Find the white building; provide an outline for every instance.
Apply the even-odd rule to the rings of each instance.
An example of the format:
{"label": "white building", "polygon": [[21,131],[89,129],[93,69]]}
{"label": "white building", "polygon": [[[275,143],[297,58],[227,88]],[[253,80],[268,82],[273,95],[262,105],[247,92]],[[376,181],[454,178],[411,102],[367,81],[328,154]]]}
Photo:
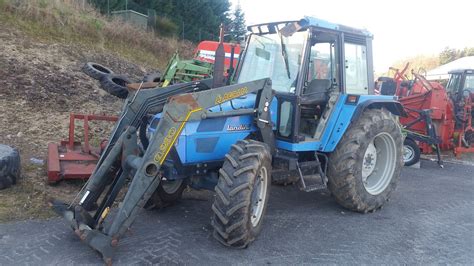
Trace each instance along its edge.
{"label": "white building", "polygon": [[467,56],[469,57],[464,57],[451,62],[440,66],[427,72],[426,78],[429,80],[441,80],[448,79],[449,77],[448,72],[452,70],[459,69],[474,69],[474,56]]}

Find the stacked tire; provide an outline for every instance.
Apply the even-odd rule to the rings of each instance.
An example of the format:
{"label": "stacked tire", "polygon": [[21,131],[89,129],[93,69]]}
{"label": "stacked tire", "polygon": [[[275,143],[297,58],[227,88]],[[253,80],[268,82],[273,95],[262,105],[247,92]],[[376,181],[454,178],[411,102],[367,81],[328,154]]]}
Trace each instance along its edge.
{"label": "stacked tire", "polygon": [[110,69],[100,64],[92,62],[89,62],[84,65],[82,69],[84,73],[95,79],[100,80],[101,88],[111,94],[119,98],[123,99],[127,98],[128,94],[127,84],[132,83],[132,81],[127,77],[123,75],[116,74]]}
{"label": "stacked tire", "polygon": [[[116,74],[110,69],[100,64],[92,62],[88,62],[82,67],[82,71],[91,77],[100,81],[101,88],[111,94],[119,98],[124,99],[128,97],[129,92],[126,84],[134,83],[127,76]],[[146,74],[142,80],[144,82],[160,82],[162,77],[161,72],[157,71]]]}
{"label": "stacked tire", "polygon": [[100,81],[101,87],[110,94],[122,99],[126,99],[128,96],[129,90],[128,92],[127,84],[129,84],[133,82],[125,76],[123,75],[113,74],[109,74],[104,76],[103,76]]}
{"label": "stacked tire", "polygon": [[20,156],[18,150],[6,145],[0,144],[0,190],[4,189],[16,184],[17,180],[20,176]]}
{"label": "stacked tire", "polygon": [[145,75],[143,79],[143,82],[153,82],[158,83],[156,82],[161,82],[161,80],[162,74],[158,71],[154,72],[152,72]]}

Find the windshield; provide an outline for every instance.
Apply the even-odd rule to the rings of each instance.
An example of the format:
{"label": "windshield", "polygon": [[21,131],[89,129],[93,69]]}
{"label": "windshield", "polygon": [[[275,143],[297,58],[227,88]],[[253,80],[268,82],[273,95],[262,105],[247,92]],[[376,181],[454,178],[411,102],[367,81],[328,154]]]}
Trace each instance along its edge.
{"label": "windshield", "polygon": [[458,89],[460,85],[461,78],[461,74],[452,74],[449,80],[446,88],[448,92],[457,92]]}
{"label": "windshield", "polygon": [[238,83],[246,82],[264,78],[271,78],[272,82],[272,88],[277,91],[284,92],[295,92],[296,82],[299,66],[303,51],[303,48],[308,32],[296,32],[291,36],[285,37],[277,33],[273,34],[260,35],[252,35],[248,45],[243,64],[238,79]]}

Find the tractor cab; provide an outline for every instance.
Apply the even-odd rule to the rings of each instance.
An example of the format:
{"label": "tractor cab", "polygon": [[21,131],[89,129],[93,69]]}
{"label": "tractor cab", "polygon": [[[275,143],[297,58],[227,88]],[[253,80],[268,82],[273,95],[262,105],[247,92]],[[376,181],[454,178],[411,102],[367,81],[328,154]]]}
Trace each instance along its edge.
{"label": "tractor cab", "polygon": [[350,100],[355,107],[360,95],[366,95],[373,94],[373,81],[372,50],[372,36],[369,32],[331,23],[313,18],[307,17],[299,21],[281,22],[255,25],[248,27],[250,34],[246,48],[236,74],[236,83],[242,83],[263,78],[271,78],[273,89],[276,93],[277,111],[276,132],[277,144],[294,150],[298,149],[298,143],[309,143],[312,148],[321,146],[324,135],[324,129],[336,104],[342,100],[342,95],[351,95]]}
{"label": "tractor cab", "polygon": [[454,70],[449,72],[450,76],[446,89],[448,93],[454,102],[458,102],[463,99],[466,95],[464,94],[474,94],[474,69],[460,69]]}
{"label": "tractor cab", "polygon": [[[457,69],[449,72],[450,76],[446,89],[448,95],[452,101],[454,107],[454,111],[456,120],[456,128],[462,128],[468,119],[468,118],[472,119],[474,112],[471,106],[474,101],[474,69]],[[474,143],[474,134],[470,134],[470,143]]]}

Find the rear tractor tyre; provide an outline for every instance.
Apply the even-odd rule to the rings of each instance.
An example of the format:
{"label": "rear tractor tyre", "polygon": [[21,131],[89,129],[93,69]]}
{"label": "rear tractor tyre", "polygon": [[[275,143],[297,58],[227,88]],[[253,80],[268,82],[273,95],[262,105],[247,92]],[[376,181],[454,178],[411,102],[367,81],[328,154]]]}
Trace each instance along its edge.
{"label": "rear tractor tyre", "polygon": [[18,150],[6,145],[0,144],[0,190],[5,189],[15,184],[17,180],[20,176],[21,165],[20,164],[20,156]]}
{"label": "rear tractor tyre", "polygon": [[265,213],[269,194],[271,179],[271,156],[268,147],[264,144],[260,142],[251,140],[242,140],[233,145],[226,158],[222,167],[219,171],[219,178],[218,183],[215,189],[216,195],[212,208],[214,214],[212,218],[212,225],[214,228],[213,236],[221,243],[226,246],[237,248],[245,248],[254,240],[261,230],[263,217]]}
{"label": "rear tractor tyre", "polygon": [[158,187],[146,204],[144,209],[161,209],[168,206],[172,205],[178,201],[182,196],[184,190],[187,186],[183,179],[178,180],[168,181],[161,181]]}
{"label": "rear tractor tyre", "polygon": [[112,70],[100,64],[92,62],[87,62],[82,68],[83,72],[87,74],[89,76],[95,79],[99,80],[103,78],[104,76],[115,73]]}
{"label": "rear tractor tyre", "polygon": [[403,157],[404,165],[406,166],[410,166],[415,164],[419,162],[420,158],[420,149],[416,142],[412,139],[407,137],[404,141],[403,146]]}
{"label": "rear tractor tyre", "polygon": [[328,187],[336,201],[345,208],[353,211],[365,213],[380,208],[389,200],[390,196],[397,186],[403,162],[403,140],[401,130],[393,115],[385,109],[367,109],[358,120],[352,123],[334,151],[329,157],[328,172]]}

